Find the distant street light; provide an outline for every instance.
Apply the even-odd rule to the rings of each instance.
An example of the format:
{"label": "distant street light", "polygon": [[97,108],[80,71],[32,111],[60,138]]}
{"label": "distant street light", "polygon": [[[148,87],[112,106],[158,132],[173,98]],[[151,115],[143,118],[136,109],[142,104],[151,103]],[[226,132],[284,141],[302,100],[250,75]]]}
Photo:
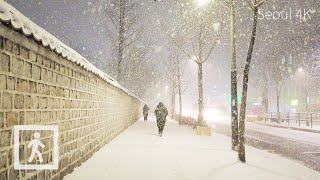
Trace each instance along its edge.
{"label": "distant street light", "polygon": [[299,72],[303,72],[303,68],[299,68],[298,70]]}

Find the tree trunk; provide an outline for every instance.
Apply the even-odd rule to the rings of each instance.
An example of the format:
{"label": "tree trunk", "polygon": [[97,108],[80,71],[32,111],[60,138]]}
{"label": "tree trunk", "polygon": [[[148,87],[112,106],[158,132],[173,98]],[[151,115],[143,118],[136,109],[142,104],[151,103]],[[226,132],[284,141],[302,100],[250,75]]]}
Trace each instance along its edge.
{"label": "tree trunk", "polygon": [[[171,99],[172,97],[171,102],[171,119],[174,119],[175,109],[175,94],[176,96],[175,87],[175,83],[174,78],[173,76],[172,87],[172,95]],[[178,120],[180,123],[179,119]],[[174,77],[174,74],[173,75]]]}
{"label": "tree trunk", "polygon": [[253,50],[256,36],[257,24],[258,7],[253,9],[254,14],[254,18],[252,31],[250,43],[248,51],[245,65],[244,70],[243,80],[242,99],[240,112],[239,129],[239,143],[238,156],[240,161],[244,162],[246,161],[245,156],[245,139],[244,135],[245,131],[245,125],[246,109],[247,97],[247,93],[249,77],[250,63],[251,63]]}
{"label": "tree trunk", "polygon": [[306,103],[305,107],[306,111],[307,113],[309,109],[308,110],[309,96],[308,90],[309,86],[308,88],[309,84],[309,79],[308,74],[309,76],[308,71],[308,70],[307,67],[305,73],[306,71],[306,82],[305,86],[306,92],[305,91],[306,95],[306,100],[305,98]]}
{"label": "tree trunk", "polygon": [[264,69],[263,70],[263,86],[262,101],[263,111],[265,115],[267,113],[269,108],[268,107],[269,102],[268,99],[269,91],[269,87],[268,72],[265,71],[269,71]]}
{"label": "tree trunk", "polygon": [[180,91],[179,96],[179,116],[182,116],[182,94]]}
{"label": "tree trunk", "polygon": [[204,108],[203,99],[203,82],[202,75],[203,77],[202,67],[202,63],[198,63],[198,91],[199,95],[198,104],[198,125],[200,126],[204,125],[203,118],[203,112]]}
{"label": "tree trunk", "polygon": [[231,117],[232,143],[232,150],[236,150],[238,145],[238,109],[237,88],[237,79],[236,58],[236,47],[235,26],[235,5],[234,0],[231,0],[230,9],[231,16],[230,20],[230,24],[231,50]]}
{"label": "tree trunk", "polygon": [[264,109],[264,113],[267,113],[268,111],[268,94],[269,94],[268,90],[269,92],[267,80],[265,80],[264,86],[264,90],[262,96],[262,104]]}
{"label": "tree trunk", "polygon": [[119,42],[118,52],[117,67],[117,80],[120,81],[121,81],[122,75],[122,63],[123,59],[124,43],[124,37],[125,29],[124,25],[125,11],[125,0],[119,0],[120,5],[119,6],[120,10],[119,23]]}
{"label": "tree trunk", "polygon": [[280,111],[280,105],[279,107],[280,101],[280,88],[281,88],[279,84],[279,83],[278,81],[277,86],[276,98],[277,108],[277,112],[279,115]]}
{"label": "tree trunk", "polygon": [[182,97],[181,82],[180,72],[180,68],[178,65],[178,70],[177,68],[178,72],[177,78],[178,88],[179,104],[179,123],[181,126],[182,122],[180,120],[181,115],[182,117]]}

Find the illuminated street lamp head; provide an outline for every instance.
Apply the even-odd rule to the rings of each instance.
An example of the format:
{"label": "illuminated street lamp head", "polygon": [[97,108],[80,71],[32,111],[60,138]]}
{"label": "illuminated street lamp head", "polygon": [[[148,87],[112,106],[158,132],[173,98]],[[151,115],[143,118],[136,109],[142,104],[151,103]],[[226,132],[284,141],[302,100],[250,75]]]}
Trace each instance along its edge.
{"label": "illuminated street lamp head", "polygon": [[208,3],[209,0],[196,0],[198,6],[203,6]]}
{"label": "illuminated street lamp head", "polygon": [[170,87],[168,85],[164,87],[167,89]]}
{"label": "illuminated street lamp head", "polygon": [[299,68],[298,70],[299,72],[303,72],[303,68]]}

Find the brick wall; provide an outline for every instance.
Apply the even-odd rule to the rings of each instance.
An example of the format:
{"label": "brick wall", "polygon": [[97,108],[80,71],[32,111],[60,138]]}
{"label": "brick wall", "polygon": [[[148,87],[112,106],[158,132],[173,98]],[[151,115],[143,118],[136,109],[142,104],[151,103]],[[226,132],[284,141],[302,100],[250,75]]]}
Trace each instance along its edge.
{"label": "brick wall", "polygon": [[[52,52],[49,48],[45,48],[34,40],[14,31],[11,27],[0,24],[0,147],[0,180],[31,179],[60,179],[74,168],[86,160],[95,152],[111,140],[134,122],[141,116],[142,102],[98,77],[94,74]],[[14,125],[59,125],[59,170],[13,170],[13,129]],[[41,135],[41,141],[47,146],[42,149],[44,163],[52,162],[53,134],[51,131],[38,131]],[[22,131],[20,137],[20,156],[21,164],[26,164],[31,150],[27,146],[32,138],[33,131]]]}

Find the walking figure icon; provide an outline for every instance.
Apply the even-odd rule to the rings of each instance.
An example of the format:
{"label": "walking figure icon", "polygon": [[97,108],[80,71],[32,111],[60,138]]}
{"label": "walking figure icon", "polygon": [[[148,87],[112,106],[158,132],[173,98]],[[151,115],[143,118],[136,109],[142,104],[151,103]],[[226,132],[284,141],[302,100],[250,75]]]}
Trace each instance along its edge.
{"label": "walking figure icon", "polygon": [[[14,170],[57,170],[59,167],[59,125],[14,125]],[[20,144],[22,140],[26,139],[26,136],[30,138],[30,134],[31,136],[30,142],[27,144],[26,149],[30,150],[26,156],[22,156],[24,152],[24,149],[22,149]],[[50,146],[46,145],[50,143]],[[1,156],[0,159],[1,162]],[[0,177],[1,180],[1,174]]]}
{"label": "walking figure icon", "polygon": [[36,155],[38,156],[40,164],[41,163],[43,162],[42,154],[39,150],[39,145],[42,149],[43,148],[46,146],[42,143],[41,142],[39,138],[40,138],[40,133],[37,132],[33,134],[34,138],[28,145],[28,148],[32,148],[30,158],[29,156],[28,162],[31,163],[35,156]]}

